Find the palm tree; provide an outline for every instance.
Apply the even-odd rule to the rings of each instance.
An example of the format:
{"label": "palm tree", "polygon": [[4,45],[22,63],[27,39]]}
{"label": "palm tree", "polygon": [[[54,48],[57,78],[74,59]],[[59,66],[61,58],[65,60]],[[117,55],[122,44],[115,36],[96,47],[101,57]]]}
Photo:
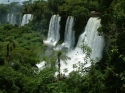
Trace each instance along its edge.
{"label": "palm tree", "polygon": [[[45,65],[46,67],[51,67],[53,71],[55,69],[56,66],[58,67],[58,76],[57,76],[59,80],[61,76],[60,68],[61,68],[61,62],[64,62],[65,64],[68,64],[66,63],[67,60],[70,59],[70,58],[66,55],[66,52],[64,52],[60,50],[59,51],[54,51],[52,50],[52,48],[49,49],[47,50],[48,51],[47,55],[42,57],[42,60],[45,61]],[[53,52],[52,51],[53,51]],[[51,53],[52,52],[52,53]]]}
{"label": "palm tree", "polygon": [[61,65],[60,60],[61,60],[66,64],[67,64],[66,61],[70,59],[67,55],[66,57],[66,53],[62,51],[60,51],[60,50],[56,52],[57,61],[58,67],[58,74],[59,72],[58,77],[60,81],[61,76],[60,69]]}

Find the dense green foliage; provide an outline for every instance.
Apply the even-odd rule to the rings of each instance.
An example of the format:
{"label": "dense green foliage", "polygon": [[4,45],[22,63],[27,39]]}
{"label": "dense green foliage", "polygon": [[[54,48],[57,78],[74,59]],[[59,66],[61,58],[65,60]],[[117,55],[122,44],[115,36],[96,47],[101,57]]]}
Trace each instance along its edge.
{"label": "dense green foliage", "polygon": [[[5,23],[0,25],[0,84],[0,93],[124,93],[125,91],[125,41],[124,43],[125,37],[125,0],[107,0],[109,1],[103,0],[47,0],[49,1],[39,0],[32,3],[31,0],[25,3],[21,6],[17,3],[12,3],[8,5],[0,4],[0,17],[1,23]],[[60,29],[61,37],[62,41],[64,36],[63,37],[66,21],[67,16],[74,16],[75,20],[75,24],[73,28],[76,32],[77,40],[79,35],[83,30],[86,24],[88,19],[91,15],[91,11],[96,11],[100,12],[101,24],[103,25],[97,30],[104,35],[105,39],[105,45],[102,60],[95,64],[92,60],[92,66],[84,69],[84,64],[79,63],[78,66],[73,67],[79,70],[70,73],[67,77],[60,73],[60,60],[63,60],[65,62],[66,59],[70,60],[65,54],[65,52],[59,51],[56,52],[51,49],[52,48],[48,49],[43,45],[42,41],[47,33],[48,29],[49,22],[52,14],[59,14],[61,17],[61,31]],[[14,13],[18,14],[23,13],[21,14],[29,13],[33,14],[33,19],[31,23],[27,25],[20,27],[16,25],[14,26],[7,23],[5,24],[6,19],[2,19],[9,13]],[[46,61],[46,66],[41,72],[35,65],[42,60]],[[58,71],[59,74],[56,78],[54,73]],[[58,66],[55,68],[56,60]]]}
{"label": "dense green foliage", "polygon": [[98,30],[104,32],[105,36],[106,44],[107,45],[104,50],[105,50],[105,56],[103,58],[102,62],[99,63],[101,64],[100,67],[102,68],[106,75],[106,81],[107,91],[112,92],[125,92],[124,89],[124,80],[125,62],[124,58],[125,60],[124,54],[125,56],[125,51],[124,46],[125,48],[124,38],[123,38],[125,34],[124,32],[125,28],[125,22],[124,24],[125,18],[125,12],[124,7],[125,1],[123,0],[110,0],[108,4],[107,4],[104,0],[102,4],[105,6],[101,11],[102,13],[101,17],[102,21],[102,27]]}

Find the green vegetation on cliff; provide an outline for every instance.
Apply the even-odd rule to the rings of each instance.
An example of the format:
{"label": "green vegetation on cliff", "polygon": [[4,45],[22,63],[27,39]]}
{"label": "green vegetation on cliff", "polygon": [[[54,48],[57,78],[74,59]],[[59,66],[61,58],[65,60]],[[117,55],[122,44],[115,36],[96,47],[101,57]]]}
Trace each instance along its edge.
{"label": "green vegetation on cliff", "polygon": [[[50,0],[46,1],[42,0],[39,0],[32,3],[30,2],[24,2],[24,6],[19,6],[16,2],[9,5],[0,4],[0,17],[1,23],[5,23],[0,25],[0,93],[84,93],[124,93],[125,91],[125,37],[125,0],[107,0],[109,1],[103,0]],[[53,14],[58,14],[62,17],[61,26],[61,33],[64,33],[66,18],[69,16],[74,16],[75,20],[75,24],[73,28],[76,32],[77,39],[84,28],[86,24],[88,19],[91,15],[91,11],[96,11],[100,13],[101,23],[102,26],[97,30],[104,35],[105,40],[105,44],[102,61],[101,59],[97,64],[92,63],[91,67],[82,69],[84,68],[80,63],[78,68],[81,68],[81,75],[78,71],[70,73],[69,76],[66,77],[60,74],[58,77],[54,77],[55,71],[60,71],[53,66],[58,58],[58,67],[60,64],[60,59],[68,59],[62,51],[57,52],[51,51],[49,58],[45,56],[45,51],[46,47],[43,45],[42,40],[47,33],[50,19]],[[22,27],[14,26],[4,22],[3,16],[7,16],[7,13],[12,13],[13,6],[17,7],[16,11],[21,10],[16,14],[20,13],[24,14],[29,13],[33,14],[33,20],[29,24]],[[46,64],[51,65],[51,68],[46,67],[41,72],[36,66],[42,59],[46,60]],[[73,67],[76,68],[78,67]]]}

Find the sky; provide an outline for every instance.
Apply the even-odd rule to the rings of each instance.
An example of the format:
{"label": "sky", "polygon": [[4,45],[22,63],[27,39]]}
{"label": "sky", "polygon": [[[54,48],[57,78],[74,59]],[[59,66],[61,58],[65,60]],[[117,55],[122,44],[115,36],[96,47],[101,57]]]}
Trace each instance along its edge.
{"label": "sky", "polygon": [[[11,2],[20,2],[27,1],[29,0],[9,0]],[[0,0],[0,4],[1,3],[7,4],[8,2],[8,0],[4,0]]]}

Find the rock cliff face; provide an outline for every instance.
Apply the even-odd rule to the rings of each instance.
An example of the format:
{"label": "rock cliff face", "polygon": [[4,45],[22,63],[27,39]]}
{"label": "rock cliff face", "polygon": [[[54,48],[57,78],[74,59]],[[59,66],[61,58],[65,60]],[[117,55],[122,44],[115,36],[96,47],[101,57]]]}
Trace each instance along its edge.
{"label": "rock cliff face", "polygon": [[91,11],[91,16],[94,17],[101,15],[100,14],[100,12],[96,11]]}
{"label": "rock cliff face", "polygon": [[7,13],[0,13],[0,23],[5,24],[7,21]]}

